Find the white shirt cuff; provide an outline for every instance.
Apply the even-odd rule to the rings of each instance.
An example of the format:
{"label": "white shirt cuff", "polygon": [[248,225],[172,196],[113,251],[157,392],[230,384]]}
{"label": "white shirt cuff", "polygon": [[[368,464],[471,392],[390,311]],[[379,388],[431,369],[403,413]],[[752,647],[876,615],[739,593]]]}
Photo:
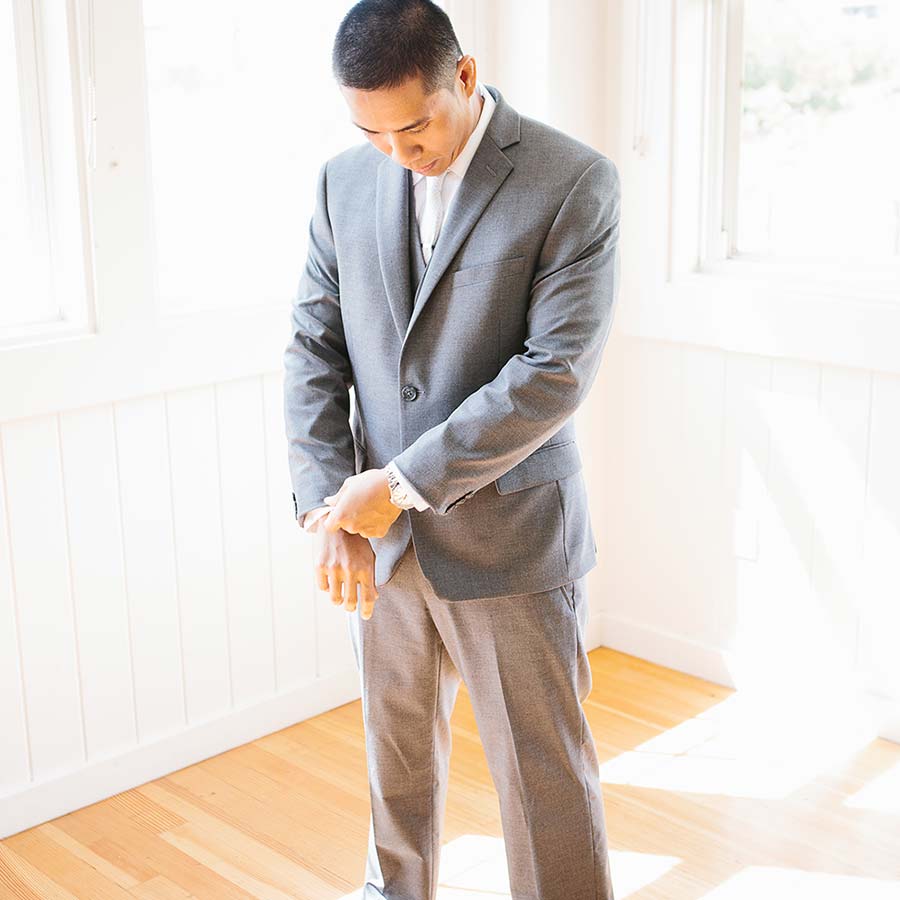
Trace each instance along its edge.
{"label": "white shirt cuff", "polygon": [[430,504],[420,495],[406,478],[396,465],[392,459],[385,467],[391,470],[396,477],[401,487],[406,493],[410,500],[414,502],[415,509],[419,511],[423,511],[431,508]]}
{"label": "white shirt cuff", "polygon": [[325,517],[330,511],[332,507],[325,505],[326,506],[317,507],[307,512],[305,515],[303,523],[303,530],[307,532],[316,532],[319,521]]}

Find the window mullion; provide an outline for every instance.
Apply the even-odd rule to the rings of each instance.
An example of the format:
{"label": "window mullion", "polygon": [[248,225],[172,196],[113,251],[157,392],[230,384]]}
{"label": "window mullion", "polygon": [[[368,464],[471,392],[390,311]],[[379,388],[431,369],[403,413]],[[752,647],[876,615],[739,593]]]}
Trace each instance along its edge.
{"label": "window mullion", "polygon": [[723,181],[726,90],[726,12],[727,0],[706,0],[704,128],[702,162],[703,199],[700,216],[700,268],[709,262],[720,260],[725,255],[722,243]]}
{"label": "window mullion", "polygon": [[740,154],[742,110],[743,56],[743,18],[744,0],[727,0],[727,22],[725,88],[724,143],[722,212],[721,222],[724,235],[724,255],[727,259],[736,255],[738,242],[737,217],[738,178],[740,165]]}
{"label": "window mullion", "polygon": [[154,236],[152,222],[152,191],[148,128],[145,50],[140,0],[93,0],[91,16],[82,19],[92,22],[95,118],[95,168],[90,172],[93,220],[98,331],[123,330],[157,318]]}

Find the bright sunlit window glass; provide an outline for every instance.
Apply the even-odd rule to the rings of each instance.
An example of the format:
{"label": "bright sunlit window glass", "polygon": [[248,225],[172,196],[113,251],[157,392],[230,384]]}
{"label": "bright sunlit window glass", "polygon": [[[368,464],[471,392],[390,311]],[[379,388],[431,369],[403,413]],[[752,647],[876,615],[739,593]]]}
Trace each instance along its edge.
{"label": "bright sunlit window glass", "polygon": [[[27,71],[24,40],[33,34],[20,25],[23,44],[17,52],[16,30],[13,3],[0,3],[0,117],[6,126],[4,138],[0,142],[0,279],[0,327],[52,320],[58,317],[50,280],[49,241],[47,227],[47,209],[43,194],[43,161],[40,147],[34,145],[36,110],[22,107],[23,90],[34,96],[34,83],[22,83],[19,77],[19,67]],[[28,139],[31,152],[25,153]]]}
{"label": "bright sunlit window glass", "polygon": [[737,241],[739,252],[777,257],[884,266],[886,272],[895,272],[900,258],[900,0],[849,3],[829,0],[752,0],[744,3],[744,46]]}
{"label": "bright sunlit window glass", "polygon": [[362,141],[331,73],[331,49],[336,29],[352,2],[296,3],[262,0],[252,4],[230,0],[214,4],[145,0],[143,10],[147,57],[153,202],[160,304],[164,313],[283,303],[295,287],[303,263],[318,168],[329,156]]}

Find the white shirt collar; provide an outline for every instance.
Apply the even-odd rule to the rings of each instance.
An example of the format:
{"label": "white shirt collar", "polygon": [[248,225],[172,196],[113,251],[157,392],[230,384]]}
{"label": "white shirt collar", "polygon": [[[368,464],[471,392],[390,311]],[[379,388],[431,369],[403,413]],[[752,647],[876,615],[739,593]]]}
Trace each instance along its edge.
{"label": "white shirt collar", "polygon": [[[476,81],[476,87],[483,97],[484,101],[478,122],[460,154],[446,170],[452,172],[461,180],[464,176],[486,130],[489,121],[496,105],[496,101],[480,81]],[[422,178],[429,177],[418,172],[412,171],[413,185],[418,183]]]}

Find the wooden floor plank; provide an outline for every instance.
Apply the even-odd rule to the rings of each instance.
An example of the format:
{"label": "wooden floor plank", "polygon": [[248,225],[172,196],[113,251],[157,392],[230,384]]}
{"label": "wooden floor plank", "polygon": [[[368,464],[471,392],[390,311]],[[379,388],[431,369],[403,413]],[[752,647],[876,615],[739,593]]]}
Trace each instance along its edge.
{"label": "wooden floor plank", "polygon": [[[694,900],[751,870],[848,880],[850,896],[856,879],[877,880],[900,893],[900,811],[866,807],[853,799],[868,786],[900,769],[900,746],[878,739],[827,764],[779,758],[779,735],[774,733],[759,754],[744,738],[755,734],[755,724],[727,732],[741,723],[735,691],[603,647],[590,653],[593,689],[584,706],[598,750],[614,877],[644,862],[655,874],[616,894],[646,900]],[[369,794],[361,707],[358,700],[0,842],[0,899],[13,900],[337,900],[362,886],[368,835]],[[467,690],[462,684],[452,722],[453,749],[443,842],[448,857],[464,841],[492,841],[495,871],[505,870],[499,802],[491,779]],[[502,893],[485,894],[444,883],[439,900],[509,896]]]}

